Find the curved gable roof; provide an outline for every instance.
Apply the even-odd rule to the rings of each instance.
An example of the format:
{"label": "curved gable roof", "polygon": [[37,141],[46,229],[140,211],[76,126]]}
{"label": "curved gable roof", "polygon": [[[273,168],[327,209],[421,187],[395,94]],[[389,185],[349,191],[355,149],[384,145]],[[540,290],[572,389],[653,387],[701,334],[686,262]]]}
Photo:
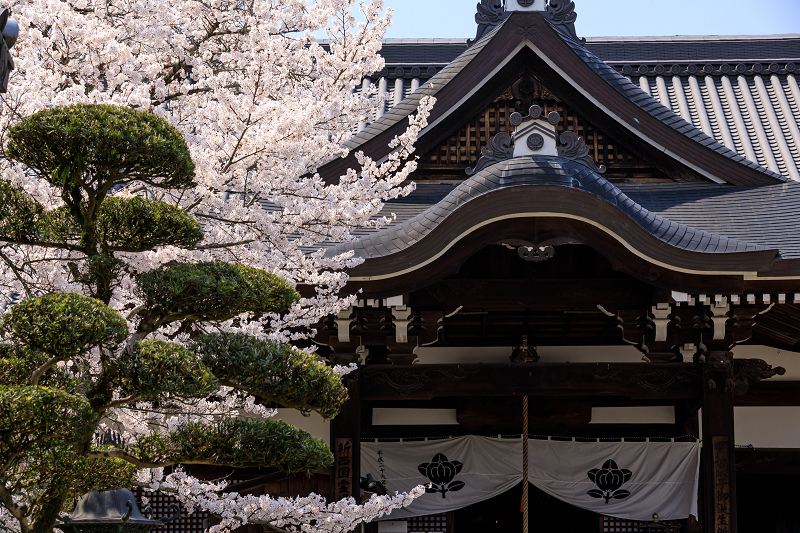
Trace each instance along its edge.
{"label": "curved gable roof", "polygon": [[[419,145],[424,147],[427,137],[443,136],[442,130],[432,133],[455,114],[466,111],[460,108],[480,86],[487,83],[522,47],[531,50],[538,56],[572,87],[578,87],[585,96],[635,138],[644,138],[647,145],[666,155],[674,163],[718,183],[749,185],[774,183],[788,180],[779,174],[750,161],[722,145],[680,117],[586,49],[584,45],[557,31],[539,13],[513,13],[510,17],[465,51],[410,96],[352,138],[347,147],[361,149],[378,159],[388,153],[387,142],[405,127],[405,120],[416,108],[423,95],[448,95],[448,105],[435,107],[428,128],[421,133]],[[324,166],[320,171],[325,179],[334,180],[353,161],[339,160]],[[643,124],[630,109],[625,109],[625,102],[635,105],[652,119]],[[565,61],[567,54],[580,60],[592,73],[575,72],[576,62]],[[610,96],[600,85],[613,89],[617,96]],[[664,133],[665,129],[671,130],[674,134]],[[621,100],[610,104],[609,99]]]}
{"label": "curved gable roof", "polygon": [[[740,254],[750,252],[763,252],[753,256],[761,267],[768,267],[777,254],[777,249],[726,237],[672,221],[646,209],[601,176],[578,162],[551,157],[523,156],[489,166],[463,182],[437,203],[403,223],[369,235],[353,243],[341,244],[328,253],[337,254],[352,251],[356,257],[372,260],[402,254],[439,231],[446,233],[445,239],[425,248],[406,268],[417,269],[446,252],[449,246],[489,220],[549,216],[580,219],[602,227],[645,256],[657,261],[682,267],[688,265],[701,272],[720,268],[706,257],[710,254]],[[377,275],[369,268],[356,267],[354,277]],[[658,251],[654,245],[656,240],[673,249],[671,253],[666,247]],[[690,252],[682,258],[668,256],[679,251]],[[395,273],[382,272],[381,277],[387,277]],[[631,222],[639,229],[630,230]],[[574,194],[564,194],[564,189],[570,190]],[[395,264],[402,270],[402,261]],[[650,243],[645,235],[653,237]]]}

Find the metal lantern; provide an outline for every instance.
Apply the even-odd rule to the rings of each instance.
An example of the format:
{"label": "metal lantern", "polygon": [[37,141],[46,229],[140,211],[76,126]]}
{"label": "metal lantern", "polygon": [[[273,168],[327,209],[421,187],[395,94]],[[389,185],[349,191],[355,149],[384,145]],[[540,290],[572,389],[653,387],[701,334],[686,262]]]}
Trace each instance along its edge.
{"label": "metal lantern", "polygon": [[14,46],[19,34],[19,26],[17,22],[10,18],[11,14],[11,10],[7,8],[0,10],[0,33],[3,37],[0,41],[0,93],[5,93],[7,90],[8,81],[11,71],[15,68],[13,60],[10,53],[10,49]]}
{"label": "metal lantern", "polygon": [[365,492],[368,492],[380,495],[386,495],[387,493],[385,487],[373,477],[371,473],[367,473],[366,477],[360,477],[359,488]]}
{"label": "metal lantern", "polygon": [[672,533],[676,531],[679,527],[675,527],[660,521],[657,514],[653,514],[653,522],[646,523],[643,530],[640,530],[648,533]]}
{"label": "metal lantern", "polygon": [[58,520],[56,525],[65,533],[146,533],[150,531],[180,517],[180,507],[176,504],[170,504],[169,509],[175,511],[171,517],[156,520],[152,519],[152,512],[149,506],[142,511],[148,516],[146,518],[138,508],[134,494],[130,490],[124,489],[111,491],[103,492],[93,491],[80,498],[72,515]]}

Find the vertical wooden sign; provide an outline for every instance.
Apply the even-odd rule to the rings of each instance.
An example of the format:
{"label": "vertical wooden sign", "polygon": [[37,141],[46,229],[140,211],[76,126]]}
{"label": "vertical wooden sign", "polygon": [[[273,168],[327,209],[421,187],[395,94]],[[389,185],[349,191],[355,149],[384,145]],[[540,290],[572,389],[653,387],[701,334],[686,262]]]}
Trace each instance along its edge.
{"label": "vertical wooden sign", "polygon": [[714,473],[714,495],[713,499],[714,511],[714,533],[730,533],[731,501],[729,441],[728,437],[720,436],[712,437]]}
{"label": "vertical wooden sign", "polygon": [[353,451],[353,440],[350,438],[336,438],[335,443],[334,456],[335,460],[334,467],[334,491],[336,500],[353,496]]}

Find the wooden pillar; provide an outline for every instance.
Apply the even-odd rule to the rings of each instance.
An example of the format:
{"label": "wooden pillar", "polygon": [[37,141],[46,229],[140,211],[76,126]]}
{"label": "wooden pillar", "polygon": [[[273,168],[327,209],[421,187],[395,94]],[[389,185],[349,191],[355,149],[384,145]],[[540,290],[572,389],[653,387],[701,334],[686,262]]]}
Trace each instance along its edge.
{"label": "wooden pillar", "polygon": [[[698,409],[702,406],[701,401],[684,401],[677,404],[675,409],[676,415],[676,425],[675,434],[680,435],[692,435],[696,437],[701,434],[699,423]],[[702,514],[703,488],[702,482],[699,489],[700,497],[700,504],[697,518],[691,516],[685,520],[685,528],[681,530],[681,533],[702,533]]]}
{"label": "wooden pillar", "polygon": [[331,421],[330,438],[331,447],[334,455],[334,463],[332,469],[332,500],[338,500],[349,497],[359,498],[360,464],[360,417],[361,413],[360,390],[358,375],[359,371],[345,375],[343,381],[348,390],[349,399],[345,402],[337,416]]}
{"label": "wooden pillar", "polygon": [[702,523],[704,533],[738,533],[736,505],[735,452],[733,383],[733,353],[725,351],[713,351],[708,353],[705,372],[705,389],[702,414],[703,439],[702,458]]}

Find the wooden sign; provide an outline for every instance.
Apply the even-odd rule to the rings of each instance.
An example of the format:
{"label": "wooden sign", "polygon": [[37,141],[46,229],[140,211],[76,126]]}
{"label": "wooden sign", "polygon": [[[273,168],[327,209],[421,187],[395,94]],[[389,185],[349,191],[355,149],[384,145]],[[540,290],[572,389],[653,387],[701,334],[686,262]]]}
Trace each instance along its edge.
{"label": "wooden sign", "polygon": [[353,470],[353,441],[349,438],[335,438],[334,459],[335,457],[334,467],[335,499],[338,500],[353,496],[353,481],[354,475]]}
{"label": "wooden sign", "polygon": [[714,496],[713,500],[714,510],[714,533],[730,533],[731,500],[730,485],[730,459],[729,442],[728,437],[716,436],[712,438],[714,473]]}

